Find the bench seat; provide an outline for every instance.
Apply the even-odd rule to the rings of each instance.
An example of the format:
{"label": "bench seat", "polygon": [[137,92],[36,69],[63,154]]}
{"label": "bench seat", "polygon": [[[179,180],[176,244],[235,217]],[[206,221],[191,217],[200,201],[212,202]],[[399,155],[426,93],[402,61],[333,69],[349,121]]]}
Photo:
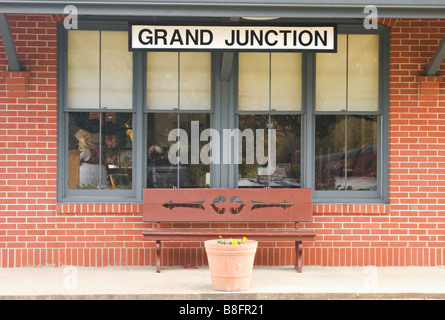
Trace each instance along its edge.
{"label": "bench seat", "polygon": [[159,229],[153,228],[155,229],[147,229],[143,230],[144,240],[158,241],[171,240],[189,240],[191,241],[196,240],[203,241],[212,239],[216,239],[220,236],[227,237],[239,238],[246,237],[253,240],[262,241],[272,240],[277,241],[313,241],[316,235],[314,231],[307,229],[302,230],[288,229],[199,229],[195,228],[179,229],[173,229],[167,228]]}

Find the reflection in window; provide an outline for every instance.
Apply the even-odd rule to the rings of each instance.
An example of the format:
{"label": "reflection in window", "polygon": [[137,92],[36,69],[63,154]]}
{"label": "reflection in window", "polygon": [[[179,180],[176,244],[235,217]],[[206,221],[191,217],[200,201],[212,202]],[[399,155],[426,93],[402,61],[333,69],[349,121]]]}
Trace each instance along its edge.
{"label": "reflection in window", "polygon": [[[242,154],[242,158],[241,163],[238,167],[238,187],[300,187],[300,166],[301,134],[300,121],[301,116],[297,115],[251,115],[243,114],[239,116],[239,128],[243,137],[239,147]],[[276,130],[276,141],[275,170],[269,175],[267,171],[269,163],[262,161],[262,157],[268,157],[274,148],[268,144],[269,139],[268,132],[268,128]],[[264,129],[264,140],[259,138],[257,129]],[[258,148],[265,148],[262,150],[258,152]],[[251,131],[252,135],[246,134]],[[248,151],[253,149],[253,153]]]}
{"label": "reflection in window", "polygon": [[132,189],[132,155],[133,145],[132,114],[128,113],[124,113],[106,112],[102,113],[96,112],[78,112],[74,113],[69,113],[69,118],[68,175],[68,189]]}
{"label": "reflection in window", "polygon": [[[196,152],[200,152],[208,141],[199,141],[199,137],[203,130],[210,128],[210,115],[202,113],[148,113],[147,119],[147,187],[152,188],[166,188],[179,187],[183,188],[210,187],[210,166],[203,163],[200,158],[199,154],[193,154]],[[174,141],[169,141],[169,134],[176,129],[182,129],[185,134],[181,136],[179,141],[174,134]],[[175,152],[178,142],[183,144],[184,149],[178,152]],[[182,161],[185,153],[187,160]],[[178,156],[181,160],[177,162],[176,156]],[[173,156],[176,161],[171,161]],[[196,132],[198,139],[195,139]]]}
{"label": "reflection in window", "polygon": [[376,190],[377,186],[377,116],[373,115],[316,115],[315,163],[315,190]]}

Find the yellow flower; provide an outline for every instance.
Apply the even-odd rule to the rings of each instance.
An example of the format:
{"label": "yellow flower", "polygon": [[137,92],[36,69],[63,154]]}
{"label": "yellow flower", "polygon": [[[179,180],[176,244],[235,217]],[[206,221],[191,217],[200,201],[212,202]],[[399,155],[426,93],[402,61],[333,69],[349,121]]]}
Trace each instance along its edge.
{"label": "yellow flower", "polygon": [[247,238],[245,237],[243,237],[242,241],[245,242],[247,241]]}
{"label": "yellow flower", "polygon": [[238,244],[239,244],[237,240],[235,240],[231,243],[235,245]]}

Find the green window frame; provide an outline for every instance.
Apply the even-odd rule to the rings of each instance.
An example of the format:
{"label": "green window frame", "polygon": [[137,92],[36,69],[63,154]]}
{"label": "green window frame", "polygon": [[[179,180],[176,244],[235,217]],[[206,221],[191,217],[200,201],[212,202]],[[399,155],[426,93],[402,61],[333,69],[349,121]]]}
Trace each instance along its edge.
{"label": "green window frame", "polygon": [[[317,64],[316,53],[308,52],[301,53],[301,109],[294,111],[264,110],[256,113],[270,117],[276,115],[289,115],[298,116],[301,122],[300,163],[301,169],[300,186],[304,188],[313,188],[313,203],[387,203],[388,199],[389,119],[389,29],[381,25],[378,29],[366,30],[360,24],[338,24],[338,35],[373,34],[378,35],[379,47],[378,96],[378,110],[370,112],[345,110],[341,111],[321,111],[316,109],[316,70]],[[132,109],[95,110],[91,109],[67,109],[67,92],[68,88],[67,77],[68,64],[67,57],[67,31],[60,22],[58,30],[58,116],[57,199],[59,203],[115,202],[142,203],[142,191],[147,185],[148,168],[147,159],[148,146],[147,135],[148,127],[147,116],[165,113],[165,110],[147,110],[147,62],[146,53],[137,51],[132,52],[133,57],[132,92]],[[120,112],[132,114],[133,151],[133,161],[131,189],[113,190],[69,190],[68,185],[68,143],[69,113],[74,111],[85,112]],[[316,131],[317,117],[323,116],[362,117],[374,117],[377,123],[375,129],[377,136],[377,187],[373,190],[321,190],[316,188]],[[244,111],[238,109],[238,54],[227,52],[211,52],[211,110],[172,110],[179,117],[188,114],[205,114],[209,119],[210,127],[222,133],[224,129],[238,129],[240,115],[252,114],[252,110]],[[238,164],[210,164],[210,187],[219,188],[238,188]],[[93,17],[89,19],[79,19],[79,30],[128,31],[128,21],[105,21]],[[235,150],[226,150],[221,142],[221,155],[228,151],[235,155]]]}
{"label": "green window frame", "polygon": [[[378,29],[366,30],[361,26],[352,25],[350,26],[339,26],[338,35],[348,39],[358,35],[373,36],[378,37],[378,68],[377,72],[378,82],[373,89],[376,95],[371,110],[364,110],[360,107],[350,107],[347,101],[345,109],[333,111],[329,110],[317,110],[316,92],[317,86],[316,72],[317,62],[316,54],[312,54],[309,58],[308,65],[311,70],[307,79],[312,85],[308,87],[308,105],[307,122],[310,128],[307,132],[306,143],[308,147],[308,152],[306,161],[308,172],[306,186],[313,188],[313,195],[314,203],[388,203],[389,170],[388,166],[389,152],[389,40],[389,29],[380,25]],[[340,117],[344,126],[345,148],[342,152],[346,166],[343,170],[346,181],[352,180],[351,173],[352,169],[348,170],[348,157],[362,163],[362,177],[366,176],[366,171],[363,167],[370,166],[367,162],[359,159],[358,153],[362,155],[368,153],[371,147],[366,138],[363,138],[363,145],[353,148],[353,143],[349,142],[351,146],[348,151],[348,141],[352,141],[354,133],[353,128],[359,126],[363,136],[374,134],[373,148],[376,153],[373,160],[375,168],[375,185],[371,188],[364,187],[362,190],[351,188],[352,183],[346,187],[334,185],[334,191],[327,188],[317,188],[317,155],[317,121],[324,117]],[[346,86],[354,80],[349,80],[347,74],[346,79]],[[350,58],[346,57],[346,65]]]}

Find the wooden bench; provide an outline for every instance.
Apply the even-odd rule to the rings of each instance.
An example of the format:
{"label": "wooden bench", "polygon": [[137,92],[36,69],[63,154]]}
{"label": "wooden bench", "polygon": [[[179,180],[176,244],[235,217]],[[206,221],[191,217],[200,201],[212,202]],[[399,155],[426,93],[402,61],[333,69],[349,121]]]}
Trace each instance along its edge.
{"label": "wooden bench", "polygon": [[[256,189],[250,188],[228,189],[218,189],[206,188],[204,189],[143,189],[143,222],[157,223],[154,228],[143,230],[143,240],[156,241],[156,269],[159,273],[161,269],[161,241],[182,240],[201,241],[216,239],[220,236],[236,238],[241,238],[245,236],[249,239],[260,241],[295,241],[296,260],[295,265],[297,272],[302,272],[302,241],[313,241],[316,235],[312,230],[299,229],[299,222],[312,222],[312,189],[280,189],[266,188]],[[208,228],[204,229],[198,228],[169,228],[161,227],[161,223],[169,223],[180,222],[272,222],[291,223],[296,224],[294,228],[273,229],[269,228],[255,229],[250,228],[234,229]]]}

